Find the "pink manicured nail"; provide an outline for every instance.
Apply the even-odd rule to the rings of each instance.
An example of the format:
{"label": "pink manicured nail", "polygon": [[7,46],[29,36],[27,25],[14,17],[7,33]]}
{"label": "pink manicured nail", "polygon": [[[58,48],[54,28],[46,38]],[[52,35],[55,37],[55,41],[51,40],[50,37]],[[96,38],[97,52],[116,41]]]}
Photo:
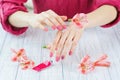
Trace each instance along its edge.
{"label": "pink manicured nail", "polygon": [[65,24],[63,27],[62,25],[63,29],[67,29],[66,28]]}
{"label": "pink manicured nail", "polygon": [[50,53],[50,57],[53,57],[53,53],[51,51]]}
{"label": "pink manicured nail", "polygon": [[69,55],[72,55],[72,51],[69,51]]}
{"label": "pink manicured nail", "polygon": [[57,26],[58,31],[59,30],[63,30],[63,27],[61,26]]}
{"label": "pink manicured nail", "polygon": [[55,30],[56,28],[56,26],[52,26],[52,29]]}
{"label": "pink manicured nail", "polygon": [[62,61],[65,57],[63,56],[61,57]]}
{"label": "pink manicured nail", "polygon": [[57,63],[60,59],[60,57],[58,55],[56,58]]}
{"label": "pink manicured nail", "polygon": [[48,30],[48,28],[44,28],[43,30],[47,32]]}

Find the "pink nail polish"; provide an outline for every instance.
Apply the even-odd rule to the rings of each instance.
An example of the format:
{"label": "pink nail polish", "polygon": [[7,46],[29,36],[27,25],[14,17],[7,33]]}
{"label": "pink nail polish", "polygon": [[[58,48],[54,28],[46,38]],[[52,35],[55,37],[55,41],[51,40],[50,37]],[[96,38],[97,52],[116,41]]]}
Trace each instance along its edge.
{"label": "pink nail polish", "polygon": [[61,26],[57,26],[58,31],[59,30],[63,30],[63,27]]}
{"label": "pink nail polish", "polygon": [[49,28],[44,28],[44,32],[45,30],[47,33],[48,29]]}
{"label": "pink nail polish", "polygon": [[55,30],[56,28],[56,26],[52,26],[52,29]]}
{"label": "pink nail polish", "polygon": [[61,57],[62,61],[65,57],[63,56]]}
{"label": "pink nail polish", "polygon": [[60,57],[58,55],[56,58],[57,63],[60,59]]}
{"label": "pink nail polish", "polygon": [[69,55],[72,55],[72,51],[69,51]]}
{"label": "pink nail polish", "polygon": [[53,64],[49,61],[44,61],[46,62],[43,62],[36,66],[32,68],[33,70],[38,71],[38,72],[43,70],[51,66]]}
{"label": "pink nail polish", "polygon": [[51,51],[50,53],[50,57],[53,57],[53,53]]}
{"label": "pink nail polish", "polygon": [[66,28],[65,24],[63,27],[62,25],[63,29],[67,29]]}

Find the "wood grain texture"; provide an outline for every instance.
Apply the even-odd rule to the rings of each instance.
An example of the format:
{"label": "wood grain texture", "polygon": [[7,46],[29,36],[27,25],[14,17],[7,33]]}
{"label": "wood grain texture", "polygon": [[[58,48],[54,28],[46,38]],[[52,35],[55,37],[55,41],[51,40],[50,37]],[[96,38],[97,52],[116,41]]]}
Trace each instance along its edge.
{"label": "wood grain texture", "polygon": [[[25,48],[26,49],[26,53],[29,58],[35,61],[36,65],[43,61],[47,60],[49,57],[49,51],[40,47],[51,42],[54,38],[56,32],[54,31],[45,32],[37,29],[29,29],[23,34],[19,36],[15,36],[8,33],[4,31],[0,24],[0,80],[119,80],[120,78],[120,33],[120,24],[118,24],[113,27],[109,28],[100,28],[102,27],[93,28],[85,30],[73,55],[72,56],[68,56],[65,60],[58,64],[51,67],[40,72],[36,72],[32,70],[21,70],[18,63],[15,63],[11,61],[12,53],[10,49],[13,48],[17,50],[21,48]],[[98,67],[92,72],[86,75],[81,74],[78,69],[78,65],[82,57],[87,54],[91,55],[93,59],[97,59],[96,58],[105,53],[109,56],[108,60],[112,63],[111,64],[110,68],[104,68]]]}

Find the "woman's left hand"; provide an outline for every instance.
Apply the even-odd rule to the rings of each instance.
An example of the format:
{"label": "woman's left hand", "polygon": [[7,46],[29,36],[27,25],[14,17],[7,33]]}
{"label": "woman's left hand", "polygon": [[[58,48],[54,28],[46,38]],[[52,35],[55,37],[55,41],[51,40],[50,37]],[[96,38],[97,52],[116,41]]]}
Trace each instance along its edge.
{"label": "woman's left hand", "polygon": [[55,55],[56,55],[56,61],[60,61],[58,60],[63,59],[65,58],[67,54],[72,55],[72,54],[74,51],[76,47],[76,45],[77,45],[80,38],[84,30],[84,26],[83,28],[79,28],[76,24],[72,23],[71,22],[71,26],[70,24],[67,29],[63,31],[58,31],[58,32],[54,41],[50,49],[51,53],[50,51],[50,56]]}

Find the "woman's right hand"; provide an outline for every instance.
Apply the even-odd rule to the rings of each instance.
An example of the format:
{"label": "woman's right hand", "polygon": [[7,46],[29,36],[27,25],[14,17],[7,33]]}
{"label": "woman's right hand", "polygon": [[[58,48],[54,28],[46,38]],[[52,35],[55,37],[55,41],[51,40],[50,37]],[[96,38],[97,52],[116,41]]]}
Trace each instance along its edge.
{"label": "woman's right hand", "polygon": [[[64,29],[65,28],[64,24],[65,25],[64,21],[68,18],[65,16],[61,16],[57,15],[54,11],[50,10],[47,11],[43,12],[42,12],[39,14],[32,14],[29,19],[28,22],[29,26],[33,27],[34,28],[38,28],[42,29],[46,31],[47,27],[46,29],[45,26],[50,26],[53,30],[58,29]],[[58,27],[60,28],[57,28]]]}

